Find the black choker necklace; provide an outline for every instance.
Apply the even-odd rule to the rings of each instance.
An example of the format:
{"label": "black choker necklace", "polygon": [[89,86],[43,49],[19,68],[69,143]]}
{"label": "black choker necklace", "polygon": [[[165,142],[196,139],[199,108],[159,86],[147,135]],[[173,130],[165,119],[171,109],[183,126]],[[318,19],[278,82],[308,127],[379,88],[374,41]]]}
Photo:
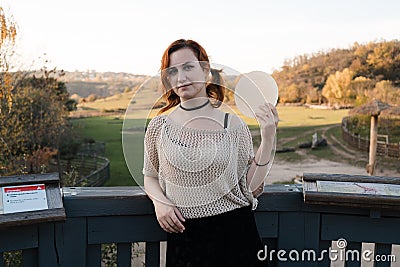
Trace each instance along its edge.
{"label": "black choker necklace", "polygon": [[181,105],[181,102],[179,105],[180,108],[186,111],[191,111],[200,109],[204,107],[209,104],[209,103],[210,102],[208,98],[207,101],[203,104],[199,106],[191,108],[186,108]]}

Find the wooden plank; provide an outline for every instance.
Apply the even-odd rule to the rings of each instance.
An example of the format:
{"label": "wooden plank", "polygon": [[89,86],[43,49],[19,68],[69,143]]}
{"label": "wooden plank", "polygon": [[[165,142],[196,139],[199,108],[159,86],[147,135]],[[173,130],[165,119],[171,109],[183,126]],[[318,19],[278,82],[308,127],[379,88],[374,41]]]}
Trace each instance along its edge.
{"label": "wooden plank", "polygon": [[360,242],[347,242],[347,247],[346,245],[345,253],[346,267],[359,267],[361,263],[362,251],[362,243]]}
{"label": "wooden plank", "polygon": [[375,250],[375,244],[373,243],[362,242],[362,253],[364,254],[361,254],[361,266],[364,267],[374,267],[375,265],[373,261],[374,256],[373,254]]}
{"label": "wooden plank", "polygon": [[129,267],[131,266],[132,248],[132,243],[118,243],[117,246],[117,266],[120,267]]}
{"label": "wooden plank", "polygon": [[[317,205],[321,207],[325,207],[329,209],[329,206],[335,206],[339,208],[352,208],[356,209],[357,208],[361,210],[366,210],[368,213],[370,209],[381,209],[382,211],[386,211],[394,213],[396,212],[398,213],[400,209],[398,205],[394,206],[390,205],[382,205],[378,204],[374,205],[373,203],[365,203],[359,204],[361,203],[340,202],[333,202],[315,201],[311,201],[306,203],[309,205],[313,205],[311,206]],[[354,213],[348,212],[343,212],[343,214],[352,214]]]}
{"label": "wooden plank", "polygon": [[[309,267],[317,267],[318,265],[319,250],[320,230],[320,214],[318,213],[304,213],[304,246],[306,250],[310,250],[315,252],[316,257],[317,258],[313,259],[310,257],[311,260],[306,260],[306,266]],[[308,253],[307,258],[308,259],[309,258]]]}
{"label": "wooden plank", "polygon": [[[270,252],[273,251],[277,251],[277,238],[262,238],[262,242],[264,251]],[[262,258],[262,262],[265,262],[265,265],[271,267],[275,266],[276,264],[275,259],[276,261],[276,257],[271,258],[271,253],[270,253],[267,255],[266,256],[264,252],[259,255]],[[276,256],[276,254],[273,254],[273,256]],[[265,261],[264,259],[265,257]]]}
{"label": "wooden plank", "polygon": [[315,173],[304,173],[303,176],[303,181],[329,181],[352,182],[362,182],[375,183],[396,184],[400,185],[400,180],[398,177],[376,176],[357,175],[337,174]]}
{"label": "wooden plank", "polygon": [[75,266],[86,266],[86,262],[87,256],[86,252],[87,244],[87,223],[86,218],[83,217],[79,218],[69,218],[64,222],[60,222],[55,224],[55,234],[57,250],[59,251],[59,260],[60,266],[66,266],[64,267]]}
{"label": "wooden plank", "polygon": [[370,203],[374,201],[378,201],[383,204],[391,205],[395,206],[400,204],[400,197],[396,196],[383,195],[363,194],[350,193],[326,192],[314,192],[304,192],[308,200],[323,200],[326,202],[349,202],[356,201],[360,203]]}
{"label": "wooden plank", "polygon": [[16,226],[28,225],[41,223],[48,222],[61,221],[65,220],[66,216],[64,208],[58,208],[56,209],[52,209],[33,211],[25,212],[21,212],[10,214],[4,214],[0,215],[0,226],[1,228],[5,227]]}
{"label": "wooden plank", "polygon": [[292,186],[288,187],[282,185],[279,187],[274,187],[274,190],[270,189],[266,189],[266,190],[259,198],[259,203],[256,211],[297,211],[302,210],[304,206],[302,190],[301,188]]}
{"label": "wooden plank", "polygon": [[400,243],[400,236],[392,233],[398,233],[398,228],[400,224],[400,218],[385,218],[375,219],[368,217],[334,214],[321,214],[321,240],[338,240],[339,238],[343,238],[350,242],[367,242],[376,243],[374,242],[383,243],[396,244]]}
{"label": "wooden plank", "polygon": [[63,187],[63,193],[64,197],[86,198],[84,199],[93,198],[95,199],[100,198],[106,198],[117,199],[131,197],[141,197],[139,196],[145,197],[147,196],[141,187],[137,186],[115,186],[111,187]]}
{"label": "wooden plank", "polygon": [[25,267],[34,267],[38,266],[38,250],[36,249],[28,249],[22,251],[22,266]]}
{"label": "wooden plank", "polygon": [[12,251],[21,249],[24,250],[24,249],[37,248],[39,244],[38,241],[38,233],[37,226],[23,226],[19,227],[0,228],[0,252]]}
{"label": "wooden plank", "polygon": [[154,215],[146,215],[142,216],[128,216],[88,217],[88,244],[95,244],[119,242],[126,242],[155,241],[161,241],[166,240],[166,234],[159,225]]}
{"label": "wooden plank", "polygon": [[342,244],[342,243],[338,241],[333,241],[332,240],[331,245],[332,250],[330,250],[328,256],[330,260],[330,267],[345,267],[346,265],[345,250],[345,246],[340,245]]}
{"label": "wooden plank", "polygon": [[52,222],[47,224],[42,224],[38,226],[39,230],[39,239],[38,256],[39,266],[58,266],[59,257],[57,249],[54,245],[55,243],[55,226]]}
{"label": "wooden plank", "polygon": [[358,207],[347,205],[347,203],[340,205],[340,203],[336,203],[332,204],[324,202],[320,203],[304,203],[304,207],[300,211],[307,212],[321,213],[328,214],[326,213],[336,214],[349,215],[360,216],[364,217],[365,216],[370,216],[371,208],[375,210],[379,210],[382,217],[399,217],[399,211],[397,210],[384,209],[380,209],[376,207],[362,207],[356,206]]}
{"label": "wooden plank", "polygon": [[278,236],[278,212],[257,212],[256,210],[255,215],[255,220],[257,225],[258,231],[262,239],[263,238],[277,238]]}
{"label": "wooden plank", "polygon": [[16,176],[5,176],[1,177],[0,182],[0,187],[8,186],[13,185],[32,184],[33,183],[59,183],[59,174],[57,173],[48,173],[44,174],[35,174]]}
{"label": "wooden plank", "polygon": [[390,244],[375,243],[375,257],[379,257],[379,260],[381,261],[375,261],[375,266],[378,267],[389,267],[391,266],[391,262],[388,260],[382,261],[383,259],[392,254],[392,245]]}
{"label": "wooden plank", "polygon": [[303,184],[303,192],[306,191],[317,191],[317,187],[315,182],[314,181],[310,182],[311,181],[305,181]]}
{"label": "wooden plank", "polygon": [[146,242],[146,247],[145,262],[145,266],[148,267],[159,267],[160,265],[160,242]]}
{"label": "wooden plank", "polygon": [[62,196],[61,195],[61,190],[58,184],[47,184],[46,187],[46,195],[49,209],[59,209],[63,208]]}
{"label": "wooden plank", "polygon": [[332,245],[332,241],[330,240],[321,240],[319,241],[319,245],[318,266],[321,267],[330,266],[331,263],[329,255],[329,249]]}
{"label": "wooden plank", "polygon": [[[305,247],[304,241],[305,237],[304,226],[305,228],[304,213],[298,212],[280,212],[279,217],[278,250],[282,250],[286,253],[280,256],[282,259],[277,258],[277,267],[292,266],[300,266],[305,267],[307,266],[306,262],[301,262],[301,252]],[[293,249],[299,253],[300,260],[296,260],[297,254],[290,254]],[[277,256],[275,253],[275,257]]]}
{"label": "wooden plank", "polygon": [[[117,187],[115,190],[114,187],[92,188],[78,188],[74,189],[68,188],[63,188],[64,198],[64,205],[68,217],[114,216],[115,215],[130,215],[135,214],[139,215],[146,214],[154,214],[154,208],[150,199],[144,194],[142,190],[135,187]],[[351,207],[342,207],[322,204],[322,205],[311,204],[304,203],[302,190],[302,186],[288,185],[269,185],[265,187],[265,191],[259,198],[259,203],[257,211],[296,211],[319,212],[325,212],[349,214],[369,215],[369,210]],[[398,211],[382,210],[382,216],[398,216]]]}
{"label": "wooden plank", "polygon": [[117,195],[113,196],[109,196],[110,192],[107,190],[101,190],[101,192],[97,192],[97,195],[89,197],[77,195],[64,195],[64,204],[68,217],[75,217],[108,216],[121,215],[144,214],[154,214],[154,208],[150,199],[145,195],[119,196]]}
{"label": "wooden plank", "polygon": [[94,244],[92,245],[88,245],[87,252],[88,252],[87,259],[87,267],[96,267],[101,266],[101,260],[102,262],[101,255],[101,245],[99,244]]}
{"label": "wooden plank", "polygon": [[391,257],[390,261],[392,262],[391,267],[400,267],[400,245],[396,244],[392,244],[392,249],[390,257]]}
{"label": "wooden plank", "polygon": [[341,205],[354,207],[375,208],[396,210],[400,210],[400,198],[396,196],[385,196],[381,195],[361,194],[341,193],[319,192],[305,192],[304,197],[305,202],[309,204],[316,204],[337,205]]}

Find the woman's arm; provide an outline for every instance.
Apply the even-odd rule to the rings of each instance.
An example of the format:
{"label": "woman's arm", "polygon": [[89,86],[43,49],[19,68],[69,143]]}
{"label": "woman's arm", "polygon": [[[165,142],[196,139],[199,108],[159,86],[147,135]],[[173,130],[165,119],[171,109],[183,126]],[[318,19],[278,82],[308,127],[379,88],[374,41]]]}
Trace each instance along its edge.
{"label": "woman's arm", "polygon": [[275,107],[270,104],[266,103],[260,107],[261,112],[255,114],[259,122],[260,126],[261,142],[259,147],[252,162],[247,174],[247,182],[251,191],[252,191],[254,196],[256,196],[262,193],[265,178],[267,174],[269,162],[270,162],[271,152],[273,148],[276,129],[279,120],[277,111]]}
{"label": "woman's arm", "polygon": [[[266,141],[262,140],[260,145],[256,153],[253,161],[251,165],[247,174],[247,182],[251,191],[252,191],[254,196],[256,196],[262,193],[265,178],[267,174],[269,161],[270,161],[270,157],[272,149],[273,141]],[[258,164],[264,166],[257,166],[256,163]]]}
{"label": "woman's arm", "polygon": [[160,186],[157,178],[148,176],[144,176],[144,183],[145,191],[152,201],[154,205],[157,219],[160,225],[166,232],[173,233],[179,233],[185,230],[183,223],[185,220],[181,213],[175,206],[164,194]]}
{"label": "woman's arm", "polygon": [[164,194],[160,186],[158,178],[156,178],[158,175],[159,163],[157,143],[159,139],[162,126],[164,122],[164,117],[158,116],[151,120],[147,128],[144,141],[144,165],[143,170],[145,191],[152,201],[154,205],[157,219],[161,227],[166,231],[170,233],[176,233],[181,232],[185,229],[182,223],[185,220],[177,208],[173,204]]}

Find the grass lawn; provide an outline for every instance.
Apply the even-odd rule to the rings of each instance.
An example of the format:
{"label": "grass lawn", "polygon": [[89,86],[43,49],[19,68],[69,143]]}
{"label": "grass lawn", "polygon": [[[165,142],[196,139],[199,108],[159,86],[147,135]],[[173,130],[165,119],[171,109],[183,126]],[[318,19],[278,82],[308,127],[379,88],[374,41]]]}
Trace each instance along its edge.
{"label": "grass lawn", "polygon": [[[83,137],[92,138],[97,141],[106,143],[105,156],[110,160],[111,178],[106,182],[105,186],[115,186],[136,185],[136,184],[130,173],[126,164],[122,147],[122,137],[121,133],[124,120],[117,117],[93,117],[89,118],[72,119],[75,130]],[[129,135],[129,140],[133,145],[135,152],[136,158],[131,160],[138,166],[142,166],[143,162],[143,138],[144,134],[139,132],[139,128],[143,127],[145,119],[138,119],[134,120],[130,120],[130,124],[134,125],[138,128],[138,132],[133,134]],[[142,170],[138,168],[132,169],[133,175],[140,178]]]}

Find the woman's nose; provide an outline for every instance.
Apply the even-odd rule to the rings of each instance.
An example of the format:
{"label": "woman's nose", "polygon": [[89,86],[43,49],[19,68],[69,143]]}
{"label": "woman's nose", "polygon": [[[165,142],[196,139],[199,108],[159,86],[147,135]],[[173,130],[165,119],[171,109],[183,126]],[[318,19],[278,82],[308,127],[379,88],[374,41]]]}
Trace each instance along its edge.
{"label": "woman's nose", "polygon": [[178,71],[178,82],[184,82],[187,80],[186,73],[185,75],[184,71]]}

